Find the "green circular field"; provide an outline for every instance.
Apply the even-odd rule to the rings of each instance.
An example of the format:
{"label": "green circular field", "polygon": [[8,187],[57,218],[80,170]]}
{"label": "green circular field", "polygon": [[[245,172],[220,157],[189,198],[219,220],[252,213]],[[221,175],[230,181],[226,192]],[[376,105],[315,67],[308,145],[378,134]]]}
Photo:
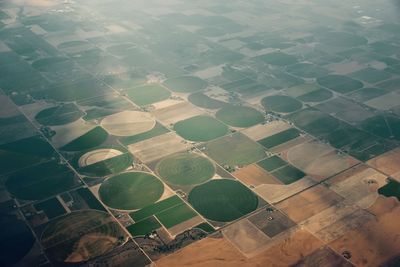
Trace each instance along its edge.
{"label": "green circular field", "polygon": [[205,217],[211,220],[221,222],[228,222],[239,218],[255,210],[258,205],[258,198],[252,191],[237,181],[226,179],[216,179],[196,187],[190,192],[188,200],[191,205],[201,214]]}
{"label": "green circular field", "polygon": [[255,125],[264,121],[264,117],[262,113],[253,108],[244,106],[239,106],[231,105],[222,108],[216,113],[216,117],[220,120],[227,124],[231,126],[238,127],[249,127]]}
{"label": "green circular field", "polygon": [[189,93],[201,90],[207,87],[207,82],[197,77],[191,76],[181,76],[183,77],[172,78],[165,81],[164,84],[166,86],[171,90],[175,92]]}
{"label": "green circular field", "polygon": [[150,173],[140,172],[127,172],[112,177],[108,179],[100,186],[99,195],[102,201],[111,208],[123,210],[133,210],[142,208],[155,202],[161,197],[164,191],[163,183]]}
{"label": "green circular field", "polygon": [[157,172],[167,183],[175,185],[193,185],[202,183],[212,178],[215,173],[215,167],[213,163],[206,158],[197,154],[191,153],[180,153],[165,158],[158,163],[156,168]]}
{"label": "green circular field", "polygon": [[14,216],[2,214],[0,216],[0,245],[1,249],[0,258],[0,266],[14,266],[14,264],[20,261],[31,249],[34,244],[35,239],[31,231],[27,225],[23,221],[18,219]]}
{"label": "green circular field", "polygon": [[346,93],[354,91],[363,87],[363,83],[347,76],[339,75],[329,75],[318,78],[317,79],[318,84],[327,88],[335,91],[341,93]]}
{"label": "green circular field", "polygon": [[127,236],[116,221],[107,213],[94,210],[85,210],[83,211],[76,211],[65,215],[51,221],[44,230],[41,237],[41,243],[50,259],[57,262],[64,262],[72,264],[82,262],[99,256],[109,252],[118,246],[122,244],[127,240]]}
{"label": "green circular field", "polygon": [[218,109],[223,107],[228,104],[227,103],[211,98],[208,96],[200,92],[192,94],[188,97],[188,101],[197,106],[202,108],[211,109]]}
{"label": "green circular field", "polygon": [[190,118],[179,122],[174,125],[174,130],[181,136],[185,139],[191,141],[202,142],[212,140],[219,137],[224,136],[228,131],[228,127],[224,124],[218,121],[211,117],[207,116],[195,116],[197,117]]}
{"label": "green circular field", "polygon": [[77,120],[83,116],[83,112],[78,109],[74,104],[65,104],[54,107],[51,107],[43,110],[36,114],[35,119],[38,122],[43,125],[50,126],[54,126],[66,124],[73,122]]}
{"label": "green circular field", "polygon": [[299,101],[291,97],[287,96],[280,95],[276,95],[274,96],[270,96],[266,97],[261,100],[261,103],[266,110],[270,110],[275,112],[284,113],[288,113],[293,112],[302,108],[302,103]]}

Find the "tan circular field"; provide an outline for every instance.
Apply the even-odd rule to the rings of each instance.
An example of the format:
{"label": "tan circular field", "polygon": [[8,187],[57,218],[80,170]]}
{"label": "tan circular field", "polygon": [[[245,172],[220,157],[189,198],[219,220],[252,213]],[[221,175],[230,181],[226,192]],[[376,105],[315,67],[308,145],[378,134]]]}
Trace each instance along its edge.
{"label": "tan circular field", "polygon": [[113,135],[118,136],[130,136],[139,134],[145,132],[150,131],[154,127],[156,123],[154,118],[149,113],[137,111],[122,111],[124,112],[117,113],[106,117],[102,120],[101,125],[108,132]]}
{"label": "tan circular field", "polygon": [[81,156],[78,162],[79,167],[84,167],[109,159],[123,154],[124,153],[120,151],[115,149],[99,149],[92,151],[88,152]]}

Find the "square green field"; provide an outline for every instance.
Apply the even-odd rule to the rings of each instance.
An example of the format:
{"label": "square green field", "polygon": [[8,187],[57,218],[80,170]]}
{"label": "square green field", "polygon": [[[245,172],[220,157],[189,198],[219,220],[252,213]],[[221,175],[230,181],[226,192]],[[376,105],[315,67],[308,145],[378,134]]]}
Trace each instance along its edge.
{"label": "square green field", "polygon": [[203,147],[201,147],[205,152],[209,156],[223,166],[225,165],[234,166],[240,165],[241,166],[253,163],[265,158],[265,151],[263,147],[259,144],[240,133],[236,133],[215,140],[208,143]]}
{"label": "square green field", "polygon": [[136,237],[137,236],[143,236],[152,232],[156,230],[161,227],[161,225],[157,220],[157,219],[152,216],[131,225],[126,228],[132,236]]}
{"label": "square green field", "polygon": [[277,169],[271,173],[273,175],[286,185],[290,184],[304,177],[305,175],[302,171],[290,165],[288,165]]}
{"label": "square green field", "polygon": [[259,141],[258,142],[262,145],[268,149],[279,145],[289,141],[300,136],[300,132],[296,129],[295,128],[291,128],[266,138]]}
{"label": "square green field", "polygon": [[133,212],[129,214],[132,219],[137,222],[138,222],[158,213],[159,213],[167,209],[169,209],[175,206],[180,205],[184,203],[178,196],[174,195],[174,196],[168,198],[160,201],[149,206],[143,208],[137,211]]}
{"label": "square green field", "polygon": [[264,169],[268,171],[272,171],[276,169],[284,166],[288,164],[288,163],[277,156],[272,156],[272,157],[265,159],[257,163],[257,165]]}
{"label": "square green field", "polygon": [[197,216],[197,213],[185,203],[180,204],[169,209],[167,209],[157,214],[156,215],[156,216],[159,220],[166,228],[170,228],[194,217]]}
{"label": "square green field", "polygon": [[171,93],[166,89],[162,86],[158,84],[148,84],[129,89],[125,91],[125,92],[131,100],[135,103],[140,106],[144,106],[147,105],[164,100],[170,97]]}

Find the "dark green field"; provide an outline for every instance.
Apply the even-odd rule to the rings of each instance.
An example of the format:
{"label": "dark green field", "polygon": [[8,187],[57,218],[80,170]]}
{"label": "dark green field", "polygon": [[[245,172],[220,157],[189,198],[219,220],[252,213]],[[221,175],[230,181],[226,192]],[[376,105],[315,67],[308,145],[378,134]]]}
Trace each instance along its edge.
{"label": "dark green field", "polygon": [[147,132],[132,136],[124,137],[122,137],[120,138],[120,142],[125,145],[127,145],[135,143],[154,137],[161,135],[165,133],[169,132],[169,130],[159,123],[157,122],[154,128],[151,130]]}
{"label": "dark green field", "polygon": [[259,143],[268,149],[272,148],[279,145],[289,141],[300,136],[300,132],[295,128],[291,128],[278,133],[271,136],[258,141]]}
{"label": "dark green field", "polygon": [[275,52],[267,54],[259,56],[258,55],[258,59],[268,64],[279,66],[284,66],[291,65],[297,63],[297,58],[294,56],[290,55],[280,52]]}
{"label": "dark green field", "polygon": [[321,102],[329,99],[333,97],[333,93],[331,91],[324,89],[319,89],[303,95],[297,98],[297,99],[302,101],[305,102]]}
{"label": "dark green field", "polygon": [[55,155],[55,152],[51,146],[45,141],[37,136],[23,139],[10,143],[0,145],[0,175],[11,171],[20,169],[48,159]]}
{"label": "dark green field", "polygon": [[169,98],[171,94],[168,90],[161,86],[157,84],[148,84],[150,85],[145,85],[133,88],[125,91],[125,92],[132,101],[136,104],[140,106],[148,105],[157,102],[164,100]]}
{"label": "dark green field", "polygon": [[18,198],[28,200],[38,200],[60,193],[72,188],[78,184],[74,174],[67,166],[58,164],[56,160],[48,162],[23,169],[10,175],[6,182],[6,188],[11,194]]}
{"label": "dark green field", "polygon": [[217,162],[223,166],[225,165],[234,166],[238,165],[240,166],[250,164],[257,161],[262,160],[265,156],[265,152],[263,147],[254,141],[239,133],[237,133],[210,142],[205,145],[205,153]]}
{"label": "dark green field", "polygon": [[61,204],[57,198],[52,198],[45,201],[35,204],[34,206],[37,211],[44,211],[44,212],[49,219],[51,219],[62,215],[66,213],[65,209],[64,208]]}
{"label": "dark green field", "polygon": [[228,131],[228,127],[224,124],[209,116],[201,116],[203,115],[194,117],[178,122],[174,126],[174,130],[181,136],[185,139],[190,141],[203,142],[212,140],[225,135]]}
{"label": "dark green field", "polygon": [[215,172],[215,168],[213,163],[206,158],[200,155],[193,153],[181,153],[170,156],[163,159],[157,164],[156,169],[157,173],[168,183],[174,185],[193,185],[202,183],[212,178]]}
{"label": "dark green field", "polygon": [[393,179],[390,179],[388,183],[382,187],[378,189],[378,193],[386,197],[396,197],[399,201],[400,199],[400,183]]}
{"label": "dark green field", "polygon": [[164,187],[161,181],[160,181],[154,176],[148,173],[140,172],[128,172],[114,176],[106,180],[101,186],[99,190],[99,195],[104,204],[105,204],[111,208],[125,210],[132,210],[139,209],[154,203],[161,197],[164,191]]}
{"label": "dark green field", "polygon": [[174,195],[174,196],[168,198],[157,202],[148,206],[145,207],[137,211],[135,211],[129,214],[132,219],[137,222],[163,211],[164,210],[174,207],[174,206],[182,204],[183,202],[178,196]]}
{"label": "dark green field", "polygon": [[178,224],[197,216],[197,213],[185,203],[183,203],[170,208],[165,210],[157,214],[156,215],[156,216],[159,220],[166,228],[170,228]]}
{"label": "dark green field", "polygon": [[78,169],[79,172],[84,175],[100,177],[121,172],[125,170],[130,166],[132,165],[133,161],[133,159],[130,153],[124,153],[124,154],[113,157],[84,167]]}
{"label": "dark green field", "polygon": [[261,100],[261,103],[266,110],[270,110],[275,112],[284,113],[288,113],[293,112],[302,108],[302,103],[295,99],[288,96],[278,95],[274,95],[276,96],[270,96],[266,97]]}
{"label": "dark green field", "polygon": [[378,88],[363,88],[361,89],[356,91],[348,95],[355,100],[360,102],[364,102],[388,93],[386,90]]}
{"label": "dark green field", "polygon": [[169,79],[164,82],[164,85],[170,89],[171,90],[175,92],[189,93],[198,91],[203,89],[207,87],[207,82],[197,77],[191,76],[183,76],[181,77],[180,77]]}
{"label": "dark green field", "polygon": [[257,165],[268,171],[272,171],[283,166],[287,165],[288,163],[277,156],[272,156],[257,163]]}
{"label": "dark green field", "polygon": [[216,114],[216,117],[223,122],[231,126],[236,127],[249,127],[255,125],[264,121],[264,117],[262,113],[253,108],[244,106],[239,106],[232,105],[221,108]]}
{"label": "dark green field", "polygon": [[383,138],[400,140],[400,119],[396,116],[389,114],[382,114],[369,118],[365,120],[361,123],[361,127],[366,131],[373,134]]}
{"label": "dark green field", "polygon": [[236,181],[225,179],[216,179],[218,180],[213,180],[194,188],[189,195],[189,202],[198,212],[208,219],[219,222],[228,222],[239,218],[255,210],[258,205],[258,198],[251,190]]}
{"label": "dark green field", "polygon": [[156,230],[161,227],[161,224],[152,216],[145,219],[131,225],[127,227],[127,229],[132,236],[135,237],[139,236],[143,236],[152,232]]}
{"label": "dark green field", "polygon": [[271,173],[283,183],[286,185],[290,184],[304,177],[305,175],[302,171],[290,165],[287,165],[283,167],[277,169]]}
{"label": "dark green field", "polygon": [[61,150],[68,151],[80,151],[88,149],[93,148],[100,145],[107,139],[108,135],[108,134],[102,127],[98,126],[96,127],[85,134],[81,136],[60,148]]}
{"label": "dark green field", "polygon": [[23,258],[31,249],[35,242],[35,238],[30,229],[25,223],[24,221],[18,219],[17,217],[10,215],[1,214],[0,219],[0,226],[2,230],[0,232],[0,247],[2,250],[0,254],[0,262],[2,266],[13,266]]}
{"label": "dark green field", "polygon": [[83,112],[79,110],[75,104],[67,104],[49,108],[48,108],[39,112],[35,117],[36,121],[43,125],[52,126],[61,125],[73,122],[77,120],[83,116]]}
{"label": "dark green field", "polygon": [[192,94],[188,97],[189,102],[199,107],[209,109],[218,109],[227,105],[227,103],[211,98],[204,94],[200,92]]}
{"label": "dark green field", "polygon": [[347,76],[339,75],[326,75],[328,76],[324,76],[317,79],[318,84],[322,86],[342,94],[348,93],[354,91],[363,87],[363,83]]}

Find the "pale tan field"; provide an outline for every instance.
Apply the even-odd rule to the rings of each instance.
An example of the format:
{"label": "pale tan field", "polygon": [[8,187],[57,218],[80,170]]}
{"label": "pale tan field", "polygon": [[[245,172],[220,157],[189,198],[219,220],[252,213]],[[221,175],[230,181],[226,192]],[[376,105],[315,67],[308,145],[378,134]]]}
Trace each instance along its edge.
{"label": "pale tan field", "polygon": [[112,158],[119,155],[124,154],[120,151],[115,149],[99,149],[92,151],[88,152],[81,156],[78,162],[79,167],[83,167],[94,164],[101,161]]}
{"label": "pale tan field", "polygon": [[343,200],[343,198],[323,185],[317,185],[287,199],[281,202],[276,205],[279,209],[286,213],[289,217],[289,218],[298,223],[299,223],[319,213],[324,210],[337,204]]}
{"label": "pale tan field", "polygon": [[267,172],[256,164],[251,164],[232,173],[233,175],[247,185],[256,187],[263,184],[282,184],[281,182],[272,175]]}
{"label": "pale tan field", "polygon": [[180,121],[183,120],[199,115],[203,114],[203,111],[202,111],[191,104],[187,102],[183,102],[175,105],[153,111],[153,115],[159,120],[166,125],[170,125]]}
{"label": "pale tan field", "polygon": [[292,127],[288,124],[282,121],[274,121],[267,124],[261,125],[263,124],[259,124],[249,128],[242,131],[242,133],[246,135],[250,138],[256,141],[260,140],[278,133],[288,129]]}
{"label": "pale tan field", "polygon": [[314,180],[307,176],[299,180],[288,185],[272,184],[268,184],[258,186],[254,190],[257,194],[265,200],[270,203],[276,203],[284,200],[310,187],[316,184]]}
{"label": "pale tan field", "polygon": [[400,148],[395,149],[375,158],[372,159],[367,162],[367,164],[376,169],[390,176],[394,176],[396,177],[400,175]]}
{"label": "pale tan field", "polygon": [[171,154],[185,150],[190,147],[183,139],[174,133],[168,133],[162,135],[145,140],[128,146],[128,150],[142,161],[146,163],[151,162]]}
{"label": "pale tan field", "polygon": [[398,223],[400,219],[400,209],[399,202],[390,198],[379,197],[375,204],[368,210],[377,217],[365,222],[358,227],[346,233],[345,235],[329,244],[333,249],[340,253],[344,251],[349,251],[351,254],[351,262],[357,266],[380,266],[392,258],[399,255],[400,247],[400,239],[398,238],[400,231],[400,224]]}
{"label": "pale tan field", "polygon": [[108,132],[113,135],[118,136],[131,136],[146,132],[151,130],[155,126],[156,122],[150,113],[143,112],[137,111],[125,111],[105,117],[101,122],[101,126]]}
{"label": "pale tan field", "polygon": [[189,266],[194,267],[230,267],[234,266],[247,267],[261,267],[265,266],[272,267],[286,267],[296,263],[322,246],[324,245],[309,233],[303,230],[296,230],[290,237],[286,238],[281,242],[251,258],[247,258],[243,255],[228,241],[224,238],[216,238],[210,237],[194,243],[173,254],[156,261],[157,267],[185,267]]}

